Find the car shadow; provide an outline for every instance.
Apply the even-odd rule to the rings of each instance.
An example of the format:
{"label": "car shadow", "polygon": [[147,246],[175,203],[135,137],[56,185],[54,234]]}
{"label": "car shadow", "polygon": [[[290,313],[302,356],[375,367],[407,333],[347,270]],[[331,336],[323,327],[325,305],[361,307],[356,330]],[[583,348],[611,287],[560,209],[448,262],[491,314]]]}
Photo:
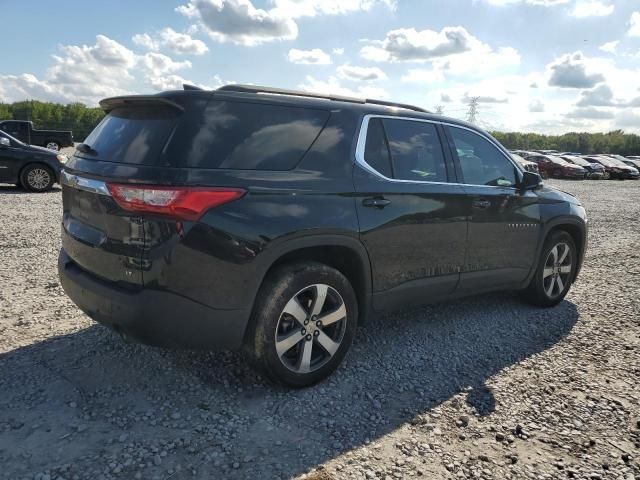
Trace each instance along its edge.
{"label": "car shadow", "polygon": [[[148,475],[173,469],[173,478],[288,478],[309,470],[337,456],[390,433],[409,423],[433,436],[430,413],[441,403],[458,396],[460,413],[481,418],[497,409],[491,376],[553,346],[567,336],[580,317],[576,305],[566,300],[553,309],[539,309],[523,305],[511,294],[495,294],[388,315],[359,328],[357,339],[343,365],[325,382],[305,390],[288,390],[271,386],[250,369],[243,354],[173,351],[123,343],[114,333],[95,325],[68,335],[52,338],[0,355],[0,460],[7,474],[16,476],[44,471],[60,472],[64,464],[88,462],[99,472],[107,471],[133,451],[166,450],[161,467],[149,460],[139,459]],[[437,434],[458,432],[453,421],[450,431]]]}

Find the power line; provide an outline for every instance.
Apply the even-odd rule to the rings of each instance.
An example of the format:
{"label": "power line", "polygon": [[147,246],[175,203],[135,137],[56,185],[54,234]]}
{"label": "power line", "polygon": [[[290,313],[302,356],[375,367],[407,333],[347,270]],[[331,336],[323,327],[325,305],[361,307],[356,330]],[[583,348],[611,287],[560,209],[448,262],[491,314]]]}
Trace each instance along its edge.
{"label": "power line", "polygon": [[437,105],[435,108],[435,113],[438,115],[444,115],[444,106],[440,105]]}

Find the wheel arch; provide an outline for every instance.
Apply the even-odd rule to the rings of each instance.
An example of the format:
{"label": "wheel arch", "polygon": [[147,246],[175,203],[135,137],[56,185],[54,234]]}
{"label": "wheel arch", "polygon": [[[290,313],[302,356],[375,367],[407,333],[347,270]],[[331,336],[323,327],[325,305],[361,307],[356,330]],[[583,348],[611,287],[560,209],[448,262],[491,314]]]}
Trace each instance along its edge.
{"label": "wheel arch", "polygon": [[549,223],[542,238],[540,250],[548,238],[554,233],[560,231],[565,231],[571,236],[576,246],[578,258],[576,273],[574,279],[578,276],[583,262],[587,244],[587,227],[585,223],[575,217],[566,217],[556,219],[550,222]]}
{"label": "wheel arch", "polygon": [[276,252],[272,253],[263,270],[258,287],[260,288],[269,274],[275,269],[284,264],[302,261],[312,261],[322,263],[338,270],[349,280],[355,292],[358,303],[359,315],[358,324],[365,324],[371,312],[371,300],[372,284],[370,260],[366,249],[357,239],[344,235],[315,235],[311,237],[304,237],[288,241],[278,247]]}

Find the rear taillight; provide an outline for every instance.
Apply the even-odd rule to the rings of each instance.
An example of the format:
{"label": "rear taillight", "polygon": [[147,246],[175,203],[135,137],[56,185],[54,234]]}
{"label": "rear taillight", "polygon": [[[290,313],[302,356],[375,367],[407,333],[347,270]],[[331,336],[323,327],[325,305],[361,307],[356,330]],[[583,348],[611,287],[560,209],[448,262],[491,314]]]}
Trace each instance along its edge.
{"label": "rear taillight", "polygon": [[107,184],[108,189],[116,203],[123,209],[128,211],[164,215],[183,220],[192,221],[200,219],[205,212],[210,209],[240,198],[247,192],[243,189],[215,187],[180,187],[146,186],[122,184]]}

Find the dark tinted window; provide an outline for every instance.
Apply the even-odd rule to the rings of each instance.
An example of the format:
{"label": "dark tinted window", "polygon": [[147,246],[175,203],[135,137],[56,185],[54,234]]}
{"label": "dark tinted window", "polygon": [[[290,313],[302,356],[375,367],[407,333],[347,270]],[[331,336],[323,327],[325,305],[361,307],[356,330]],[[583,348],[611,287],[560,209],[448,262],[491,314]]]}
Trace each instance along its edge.
{"label": "dark tinted window", "polygon": [[468,130],[451,127],[450,131],[456,148],[465,183],[475,185],[502,186],[514,186],[516,182],[516,167],[505,156],[502,152],[486,139],[479,135]]}
{"label": "dark tinted window", "polygon": [[446,168],[441,145],[435,125],[430,123],[405,120],[397,120],[385,119],[383,123],[386,131],[393,164],[394,178],[405,180],[443,182],[447,181]]}
{"label": "dark tinted window", "polygon": [[320,133],[329,116],[328,111],[285,106],[221,101],[211,101],[204,111],[202,124],[190,144],[187,159],[188,166],[203,168],[281,170],[288,170],[295,167]]}
{"label": "dark tinted window", "polygon": [[370,166],[383,175],[389,178],[393,178],[390,155],[381,119],[377,118],[372,118],[369,122],[368,126],[365,150],[365,160]]}
{"label": "dark tinted window", "polygon": [[178,110],[171,107],[155,106],[136,106],[113,109],[83,142],[89,146],[96,152],[91,154],[81,153],[76,154],[111,162],[146,165],[163,165],[162,151],[173,131],[180,114]]}

